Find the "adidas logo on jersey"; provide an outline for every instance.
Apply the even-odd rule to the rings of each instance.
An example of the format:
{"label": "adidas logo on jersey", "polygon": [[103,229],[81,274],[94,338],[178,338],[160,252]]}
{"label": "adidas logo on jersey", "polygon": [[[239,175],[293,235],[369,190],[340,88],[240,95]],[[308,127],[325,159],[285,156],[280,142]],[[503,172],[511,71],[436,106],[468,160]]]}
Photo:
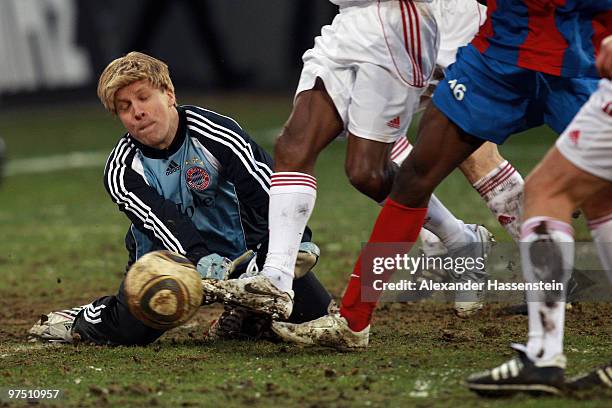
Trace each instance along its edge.
{"label": "adidas logo on jersey", "polygon": [[173,159],[168,166],[165,173],[167,176],[172,174],[181,169],[180,168],[180,167]]}
{"label": "adidas logo on jersey", "polygon": [[386,125],[392,128],[399,129],[400,127],[400,117],[398,116],[393,119],[389,121],[385,124],[388,124]]}

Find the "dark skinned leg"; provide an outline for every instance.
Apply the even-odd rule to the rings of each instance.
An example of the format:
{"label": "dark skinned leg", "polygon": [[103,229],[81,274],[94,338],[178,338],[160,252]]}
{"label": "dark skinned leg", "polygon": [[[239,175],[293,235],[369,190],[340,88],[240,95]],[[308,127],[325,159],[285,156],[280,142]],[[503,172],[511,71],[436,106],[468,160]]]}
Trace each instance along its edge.
{"label": "dark skinned leg", "polygon": [[[312,89],[302,92],[296,98],[293,110],[275,145],[275,173],[271,178],[270,198],[268,215],[269,235],[269,247],[262,273],[279,289],[286,292],[293,287],[294,267],[303,233],[316,202],[316,185],[313,177],[317,155],[343,130],[343,124],[321,79],[317,78]],[[279,178],[285,181],[274,185]]]}
{"label": "dark skinned leg", "polygon": [[314,168],[318,155],[343,129],[343,123],[336,110],[332,100],[328,94],[322,81],[317,79],[314,87],[310,90],[302,92],[297,96],[293,110],[280,135],[276,142],[274,155],[276,172],[300,172],[314,175]]}
{"label": "dark skinned leg", "polygon": [[[421,123],[418,140],[414,149],[402,165],[395,179],[391,195],[378,217],[368,243],[401,242],[406,243],[405,252],[409,251],[411,243],[415,242],[425,219],[429,199],[436,186],[456,167],[481,145],[483,141],[467,135],[451,122],[431,104],[427,109]],[[361,290],[363,283],[361,279],[363,258],[360,256],[353,270],[349,283],[342,300],[340,314],[345,318],[353,331],[361,331],[370,324],[372,314],[377,302],[374,295],[370,301],[363,301]],[[379,277],[384,281],[388,279],[393,271],[389,270]]]}
{"label": "dark skinned leg", "polygon": [[361,138],[349,133],[345,169],[347,175],[352,185],[360,192],[378,202],[381,202],[389,196],[394,178],[398,168],[390,159],[390,152],[394,143],[384,143]]}
{"label": "dark skinned leg", "polygon": [[481,146],[484,141],[466,133],[451,121],[431,103],[423,115],[418,133],[418,139],[411,153],[401,166],[395,178],[390,198],[398,203],[410,208],[425,208],[434,189],[456,168],[468,157]]}

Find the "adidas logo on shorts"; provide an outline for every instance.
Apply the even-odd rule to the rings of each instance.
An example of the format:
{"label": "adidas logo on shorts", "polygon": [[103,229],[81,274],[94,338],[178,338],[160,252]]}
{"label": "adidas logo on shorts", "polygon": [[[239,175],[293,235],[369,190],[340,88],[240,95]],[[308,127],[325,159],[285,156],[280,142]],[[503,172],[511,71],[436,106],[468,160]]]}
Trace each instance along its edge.
{"label": "adidas logo on shorts", "polygon": [[389,121],[385,124],[388,124],[386,125],[392,128],[399,129],[400,127],[400,117],[398,116],[393,119]]}

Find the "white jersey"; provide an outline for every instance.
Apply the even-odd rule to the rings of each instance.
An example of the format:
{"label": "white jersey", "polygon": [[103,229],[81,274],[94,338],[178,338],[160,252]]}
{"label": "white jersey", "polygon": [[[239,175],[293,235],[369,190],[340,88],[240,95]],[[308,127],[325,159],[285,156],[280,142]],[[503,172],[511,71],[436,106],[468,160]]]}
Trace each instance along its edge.
{"label": "white jersey", "polygon": [[579,168],[591,174],[607,180],[612,181],[612,81],[608,79],[602,79],[599,84],[598,90],[592,95],[556,142],[556,146],[563,156]]}
{"label": "white jersey", "polygon": [[440,47],[437,60],[437,64],[444,69],[454,62],[458,48],[465,46],[472,40],[477,33],[480,27],[486,20],[487,7],[474,0],[433,0],[432,8],[436,18],[440,32]]}
{"label": "white jersey", "polygon": [[435,67],[439,40],[438,28],[430,3],[406,0],[384,1],[351,1],[331,0],[340,6],[340,11],[331,24],[322,28],[321,35],[316,38],[314,47],[306,52],[303,57],[304,65],[296,93],[312,89],[317,78],[321,79],[347,129],[356,136],[387,143],[393,142],[400,136],[405,135],[422,91],[426,87]]}
{"label": "white jersey", "polygon": [[430,98],[443,75],[443,71],[450,65],[455,62],[456,56],[458,49],[469,44],[477,33],[480,27],[486,20],[486,7],[474,0],[433,0],[431,6],[433,12],[437,21],[440,37],[440,44],[436,62],[438,69],[434,79],[430,80],[430,86],[424,93],[420,104],[419,111],[424,110],[429,103]]}
{"label": "white jersey", "polygon": [[[377,3],[381,1],[398,1],[396,0],[330,0],[330,2],[337,5],[341,7],[348,6],[358,5],[362,5],[365,3]],[[412,0],[415,2],[431,3],[431,2],[436,0]]]}
{"label": "white jersey", "polygon": [[[445,68],[454,62],[456,53],[459,48],[465,46],[474,38],[482,24],[486,21],[487,13],[487,7],[475,0],[416,0],[416,2],[421,2],[432,3],[431,8],[437,21],[440,35],[440,42],[437,63],[441,67]],[[330,0],[330,2],[337,5],[341,8],[355,6],[363,6],[369,3],[377,3],[380,1],[392,1],[390,0]]]}
{"label": "white jersey", "polygon": [[340,7],[344,7],[358,5],[362,5],[366,3],[374,3],[378,1],[376,0],[330,0],[330,2],[339,6]]}

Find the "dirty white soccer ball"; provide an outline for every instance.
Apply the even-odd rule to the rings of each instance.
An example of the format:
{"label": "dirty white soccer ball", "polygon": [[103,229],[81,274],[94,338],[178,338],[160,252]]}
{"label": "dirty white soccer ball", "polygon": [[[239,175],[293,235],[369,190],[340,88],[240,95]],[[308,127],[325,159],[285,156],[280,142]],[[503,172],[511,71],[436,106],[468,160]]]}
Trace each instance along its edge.
{"label": "dirty white soccer ball", "polygon": [[153,328],[167,330],[184,324],[196,313],[202,302],[203,293],[201,279],[194,265],[186,258],[181,255],[164,250],[149,253],[141,257],[132,266],[125,277],[124,289],[130,311],[134,316],[148,326]]}

